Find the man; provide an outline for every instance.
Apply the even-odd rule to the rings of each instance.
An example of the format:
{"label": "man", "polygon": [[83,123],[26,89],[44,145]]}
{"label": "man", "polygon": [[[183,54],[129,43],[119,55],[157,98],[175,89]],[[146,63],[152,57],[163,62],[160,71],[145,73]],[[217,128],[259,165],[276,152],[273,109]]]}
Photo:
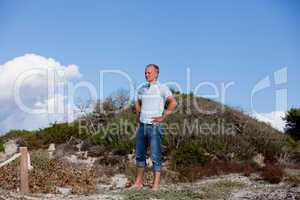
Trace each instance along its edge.
{"label": "man", "polygon": [[[177,104],[176,100],[167,86],[159,83],[157,79],[159,74],[159,67],[154,64],[148,64],[145,69],[145,77],[148,83],[145,84],[138,90],[137,99],[135,103],[135,106],[137,114],[137,118],[139,125],[136,135],[136,180],[133,187],[138,190],[142,188],[143,182],[144,170],[146,166],[146,160],[147,146],[150,146],[151,152],[151,159],[153,164],[153,168],[154,178],[152,189],[157,190],[159,189],[161,172],[161,138],[162,130],[161,123],[165,120],[167,116],[171,114]],[[168,106],[165,111],[165,102],[168,102]]]}

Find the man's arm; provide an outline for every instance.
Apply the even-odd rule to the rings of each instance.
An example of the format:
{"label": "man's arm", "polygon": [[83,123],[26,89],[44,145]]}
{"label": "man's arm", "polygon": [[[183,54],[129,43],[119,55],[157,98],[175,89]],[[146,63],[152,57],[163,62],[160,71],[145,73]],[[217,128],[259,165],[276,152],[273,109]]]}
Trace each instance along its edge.
{"label": "man's arm", "polygon": [[169,96],[167,99],[168,105],[167,109],[164,111],[163,116],[164,119],[173,112],[173,111],[176,107],[177,106],[177,102],[174,96]]}
{"label": "man's arm", "polygon": [[168,116],[171,114],[177,105],[177,102],[174,96],[170,95],[172,96],[168,96],[166,100],[168,102],[168,106],[166,110],[164,110],[163,116],[159,117],[155,117],[153,118],[153,122],[158,123],[160,123],[164,121],[167,117]]}
{"label": "man's arm", "polygon": [[140,99],[137,99],[135,103],[136,116],[136,120],[138,124],[139,122],[141,108],[141,103],[142,103]]}

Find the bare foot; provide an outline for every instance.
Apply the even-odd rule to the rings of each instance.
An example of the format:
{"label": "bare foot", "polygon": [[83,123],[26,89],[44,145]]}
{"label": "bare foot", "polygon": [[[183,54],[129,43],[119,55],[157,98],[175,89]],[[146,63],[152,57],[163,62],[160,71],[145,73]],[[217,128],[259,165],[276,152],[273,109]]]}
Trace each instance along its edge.
{"label": "bare foot", "polygon": [[153,191],[158,191],[159,189],[159,185],[153,185],[152,190]]}

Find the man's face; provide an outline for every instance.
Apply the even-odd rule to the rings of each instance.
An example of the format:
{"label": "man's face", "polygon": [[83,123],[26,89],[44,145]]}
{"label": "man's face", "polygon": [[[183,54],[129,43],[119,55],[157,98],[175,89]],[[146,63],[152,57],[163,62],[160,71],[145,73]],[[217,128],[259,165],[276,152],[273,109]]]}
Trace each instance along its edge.
{"label": "man's face", "polygon": [[146,66],[145,73],[145,77],[148,82],[151,82],[157,79],[158,75],[156,68],[155,68],[151,66],[147,67]]}

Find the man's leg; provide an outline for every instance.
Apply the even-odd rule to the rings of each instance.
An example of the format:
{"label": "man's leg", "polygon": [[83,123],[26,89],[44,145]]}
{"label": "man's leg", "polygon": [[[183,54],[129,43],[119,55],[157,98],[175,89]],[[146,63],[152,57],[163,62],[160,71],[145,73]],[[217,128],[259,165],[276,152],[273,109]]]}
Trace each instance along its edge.
{"label": "man's leg", "polygon": [[140,189],[143,185],[144,168],[145,167],[137,167],[136,170],[136,180],[134,184],[134,187],[138,189]]}
{"label": "man's leg", "polygon": [[140,126],[138,129],[136,136],[136,168],[136,179],[133,187],[140,190],[143,184],[144,169],[146,165],[146,145],[145,128],[144,126]]}
{"label": "man's leg", "polygon": [[154,190],[158,190],[160,185],[161,173],[160,171],[155,171],[154,174],[154,181],[152,189]]}
{"label": "man's leg", "polygon": [[154,175],[153,190],[155,190],[159,189],[161,174],[161,126],[157,125],[155,127],[154,125],[150,136],[151,153],[151,157],[153,164],[153,171]]}

